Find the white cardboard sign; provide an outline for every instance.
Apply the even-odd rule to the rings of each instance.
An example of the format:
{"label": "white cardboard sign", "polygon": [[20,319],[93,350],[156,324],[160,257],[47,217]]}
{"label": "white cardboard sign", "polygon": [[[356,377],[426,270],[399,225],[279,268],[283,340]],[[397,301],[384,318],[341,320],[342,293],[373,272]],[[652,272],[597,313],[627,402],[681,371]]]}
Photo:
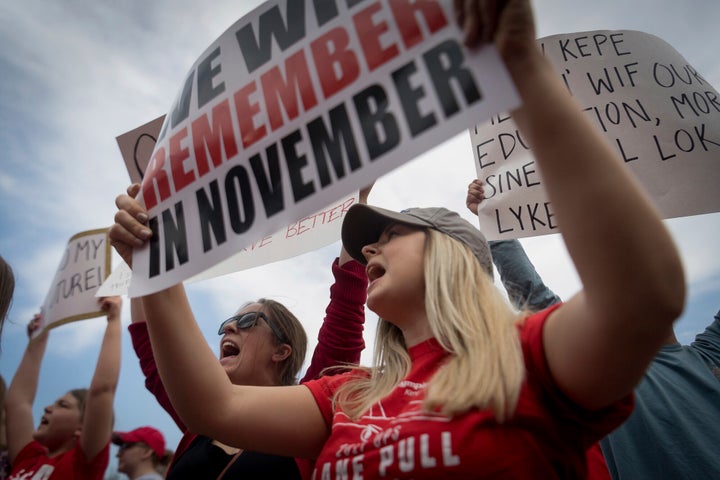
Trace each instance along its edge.
{"label": "white cardboard sign", "polygon": [[[674,48],[655,36],[636,31],[591,31],[545,37],[538,41],[570,93],[652,197],[664,218],[701,214],[720,211],[720,95]],[[509,115],[499,115],[470,130],[478,176],[485,184],[486,199],[481,203],[478,216],[481,228],[488,239],[519,238],[557,232],[558,225],[543,186],[541,177],[528,144]]]}
{"label": "white cardboard sign", "polygon": [[103,311],[99,309],[95,294],[110,272],[111,248],[107,239],[108,228],[80,232],[69,240],[45,300],[41,311],[43,319],[41,327],[35,331],[33,336],[37,336],[42,330],[55,327],[70,322],[105,315]]}
{"label": "white cardboard sign", "polygon": [[148,247],[135,251],[130,296],[147,294],[189,279],[244,249],[254,241],[324,208],[419,154],[494,113],[517,106],[517,95],[496,51],[490,47],[470,51],[462,45],[462,32],[454,20],[452,1],[423,2],[383,1],[322,3],[301,1],[268,1],[236,22],[201,55],[184,80],[181,90],[164,123],[142,183],[141,197],[149,211],[154,235]]}

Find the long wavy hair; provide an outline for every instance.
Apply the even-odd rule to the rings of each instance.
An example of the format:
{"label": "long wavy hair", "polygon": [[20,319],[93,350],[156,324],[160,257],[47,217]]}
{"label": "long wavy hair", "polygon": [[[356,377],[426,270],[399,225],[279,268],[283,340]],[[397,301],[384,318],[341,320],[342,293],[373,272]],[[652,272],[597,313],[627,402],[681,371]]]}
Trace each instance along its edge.
{"label": "long wavy hair", "polygon": [[[509,304],[467,246],[449,236],[431,229],[426,229],[424,260],[425,290],[425,307],[432,334],[450,356],[428,383],[423,408],[428,411],[439,411],[448,416],[460,415],[472,408],[490,409],[499,423],[513,416],[526,372],[516,324],[520,316]],[[401,329],[386,320],[380,318],[375,341],[375,351],[372,368],[354,367],[357,375],[339,388],[333,399],[333,406],[340,409],[352,419],[357,419],[375,403],[389,394],[410,371],[411,362]]]}

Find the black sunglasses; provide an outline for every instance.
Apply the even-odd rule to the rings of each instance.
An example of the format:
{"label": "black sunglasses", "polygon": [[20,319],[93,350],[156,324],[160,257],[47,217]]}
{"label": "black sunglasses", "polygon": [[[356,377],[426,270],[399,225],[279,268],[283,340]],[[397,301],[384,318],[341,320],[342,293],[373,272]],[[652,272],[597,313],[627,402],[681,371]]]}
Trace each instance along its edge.
{"label": "black sunglasses", "polygon": [[222,322],[217,333],[221,336],[224,335],[226,326],[235,322],[235,325],[238,330],[242,330],[251,328],[257,324],[258,319],[262,318],[267,324],[269,326],[273,333],[281,343],[289,343],[285,337],[270,320],[269,317],[262,312],[249,312],[242,314],[233,316]]}
{"label": "black sunglasses", "polygon": [[137,442],[129,442],[127,443],[123,443],[119,446],[119,450],[122,451],[126,450],[133,447],[139,443]]}

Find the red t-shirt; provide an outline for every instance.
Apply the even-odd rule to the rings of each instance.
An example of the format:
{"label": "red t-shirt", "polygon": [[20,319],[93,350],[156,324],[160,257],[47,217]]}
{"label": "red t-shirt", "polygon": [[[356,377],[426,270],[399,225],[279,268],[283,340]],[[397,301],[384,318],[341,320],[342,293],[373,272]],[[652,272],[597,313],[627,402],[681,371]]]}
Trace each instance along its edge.
{"label": "red t-shirt", "polygon": [[78,442],[73,449],[52,458],[47,456],[47,448],[35,440],[25,446],[18,454],[13,464],[9,480],[103,480],[109,461],[109,443],[91,460],[87,460]]}
{"label": "red t-shirt", "polygon": [[570,479],[585,478],[587,471],[585,452],[593,444],[624,421],[632,411],[632,394],[616,404],[599,411],[588,411],[573,403],[560,392],[550,374],[542,346],[542,327],[552,307],[528,318],[520,330],[527,375],[514,416],[499,426],[490,411],[474,409],[451,419],[440,414],[422,411],[421,407],[425,394],[425,386],[448,355],[433,338],[409,349],[412,365],[411,372],[389,395],[376,404],[357,421],[352,421],[341,411],[333,412],[332,397],[339,385],[351,377],[347,374],[304,383],[312,392],[325,419],[333,429],[315,464],[314,480],[342,478],[404,478],[425,479],[450,478],[517,478]]}

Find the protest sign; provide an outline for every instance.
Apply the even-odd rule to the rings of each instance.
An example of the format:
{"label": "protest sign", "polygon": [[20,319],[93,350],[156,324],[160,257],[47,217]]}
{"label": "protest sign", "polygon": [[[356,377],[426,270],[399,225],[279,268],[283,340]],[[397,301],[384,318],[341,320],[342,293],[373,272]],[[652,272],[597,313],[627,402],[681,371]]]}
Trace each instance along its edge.
{"label": "protest sign", "polygon": [[115,137],[124,160],[132,183],[140,183],[143,177],[153,150],[156,144],[165,116],[165,114],[130,131]]}
{"label": "protest sign", "polygon": [[[332,205],[288,225],[271,235],[258,239],[232,256],[187,280],[188,283],[211,278],[287,259],[323,247],[340,239],[340,230],[344,216],[350,206],[359,201],[357,193],[339,201]],[[100,297],[128,294],[131,282],[132,270],[122,260],[105,280],[95,296]]]}
{"label": "protest sign", "polygon": [[[358,201],[358,192],[345,197],[335,203],[284,227],[279,231],[255,240],[237,253],[187,280],[191,282],[214,277],[290,258],[325,246],[339,240],[342,219],[349,206]],[[120,150],[132,181],[139,183],[142,179],[161,128],[165,116],[161,116],[130,131],[116,137]],[[123,295],[128,294],[132,272],[125,262],[121,260],[96,293],[96,297]]]}
{"label": "protest sign", "polygon": [[69,322],[106,315],[99,307],[94,295],[110,272],[110,260],[111,252],[107,236],[108,228],[81,232],[75,235],[69,240],[41,310],[43,318],[41,328],[37,329],[33,336],[37,336],[42,330],[52,328]]}
{"label": "protest sign", "polygon": [[110,274],[103,282],[100,287],[95,293],[95,297],[121,296],[127,294],[130,286],[132,273],[131,269],[124,260],[122,260],[115,265]]}
{"label": "protest sign", "polygon": [[142,183],[141,197],[150,213],[150,225],[155,233],[147,248],[134,251],[131,296],[150,293],[192,277],[278,229],[319,210],[482,119],[517,104],[517,96],[494,48],[467,50],[462,43],[462,31],[454,20],[452,1],[414,2],[407,0],[356,2],[313,2],[290,0],[266,2],[235,23],[202,54],[190,71],[164,123]]}
{"label": "protest sign", "polygon": [[[669,218],[720,211],[720,195],[716,192],[720,178],[720,95],[672,46],[655,36],[635,31],[593,31],[550,36],[538,40],[546,57],[550,60],[568,90],[592,122],[605,137],[620,158],[644,186],[665,218]],[[557,232],[558,225],[528,144],[509,115],[499,115],[470,131],[478,177],[485,183],[486,200],[481,203],[478,216],[481,228],[489,239],[518,238]]]}

